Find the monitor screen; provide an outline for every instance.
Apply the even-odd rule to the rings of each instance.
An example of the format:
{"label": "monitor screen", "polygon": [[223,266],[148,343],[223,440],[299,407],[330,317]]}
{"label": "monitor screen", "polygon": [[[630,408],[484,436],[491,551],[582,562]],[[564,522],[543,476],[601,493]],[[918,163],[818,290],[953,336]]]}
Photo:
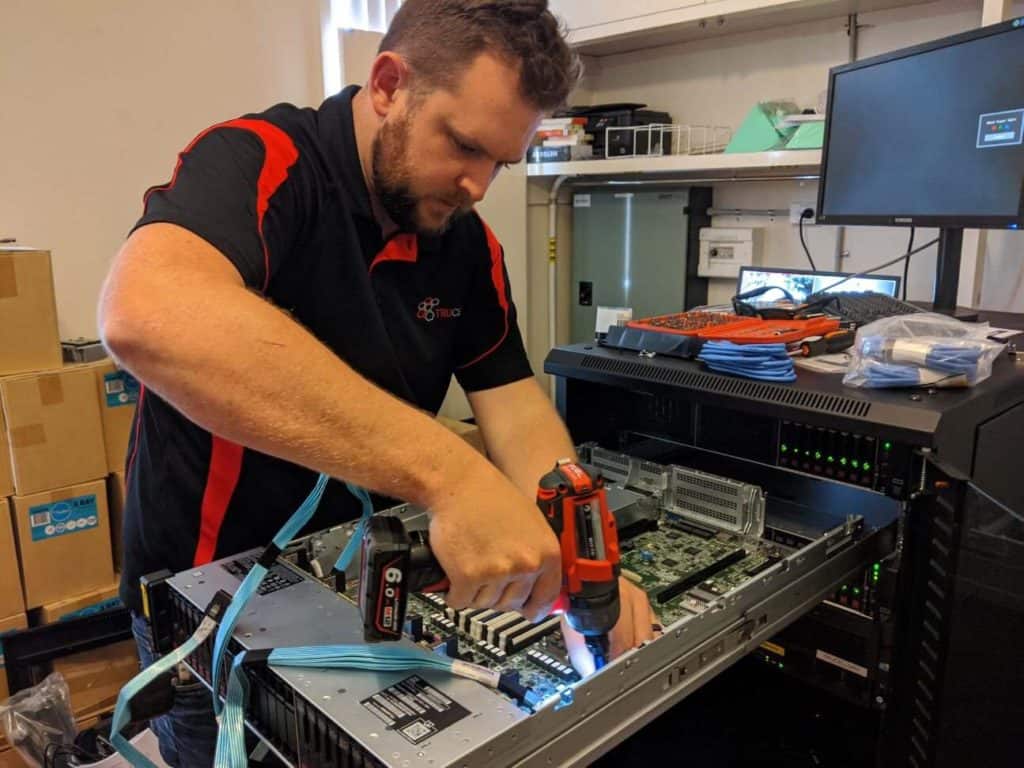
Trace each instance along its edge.
{"label": "monitor screen", "polygon": [[822,178],[819,193],[819,222],[842,224],[908,224],[953,227],[1013,227],[1021,225],[1024,184],[1024,30],[1024,20],[1016,20],[831,70]]}
{"label": "monitor screen", "polygon": [[[802,302],[812,295],[823,292],[831,292],[831,287],[836,284],[835,291],[846,292],[871,292],[883,294],[894,298],[899,296],[900,277],[883,275],[860,277],[837,284],[849,275],[841,273],[800,270],[742,267],[737,293],[742,294],[761,287],[770,286],[783,288],[798,302]],[[763,300],[771,300],[783,298],[781,292],[776,296],[774,292],[764,295]]]}

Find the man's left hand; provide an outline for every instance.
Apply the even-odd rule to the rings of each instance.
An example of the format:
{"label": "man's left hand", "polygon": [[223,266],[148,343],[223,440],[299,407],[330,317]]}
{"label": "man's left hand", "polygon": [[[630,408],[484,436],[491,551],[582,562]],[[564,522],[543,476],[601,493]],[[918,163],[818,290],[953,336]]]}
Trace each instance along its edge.
{"label": "man's left hand", "polygon": [[[610,659],[614,659],[626,651],[641,644],[652,640],[661,633],[660,621],[650,605],[646,593],[627,579],[620,577],[619,581],[620,603],[620,619],[609,635],[610,645]],[[592,673],[595,667],[593,658],[586,646],[583,636],[571,628],[563,615],[562,622],[562,629],[567,649],[574,667],[584,678]]]}

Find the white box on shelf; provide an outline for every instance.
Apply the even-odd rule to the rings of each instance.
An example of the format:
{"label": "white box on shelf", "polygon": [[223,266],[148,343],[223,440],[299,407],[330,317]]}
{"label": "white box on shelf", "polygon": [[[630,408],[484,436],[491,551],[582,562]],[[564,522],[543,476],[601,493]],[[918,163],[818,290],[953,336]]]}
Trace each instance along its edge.
{"label": "white box on shelf", "polygon": [[720,278],[738,277],[740,266],[750,266],[760,261],[764,233],[758,228],[719,228],[707,227],[700,230],[700,246],[698,272],[699,277]]}

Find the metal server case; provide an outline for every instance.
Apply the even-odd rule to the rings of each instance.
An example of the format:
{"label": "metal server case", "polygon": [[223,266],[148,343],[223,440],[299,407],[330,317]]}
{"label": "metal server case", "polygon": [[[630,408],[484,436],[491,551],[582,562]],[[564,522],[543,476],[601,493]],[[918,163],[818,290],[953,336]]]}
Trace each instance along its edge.
{"label": "metal server case", "polygon": [[892,766],[1016,765],[1024,738],[1024,665],[1019,663],[1018,643],[1024,629],[1024,489],[1019,476],[1024,467],[1017,446],[1024,431],[1024,355],[1004,354],[995,364],[992,377],[974,389],[957,391],[869,391],[845,388],[838,377],[804,371],[792,386],[760,383],[704,372],[698,364],[581,344],[551,350],[544,371],[558,377],[557,404],[575,440],[586,440],[660,461],[675,461],[758,483],[807,510],[829,505],[835,488],[854,485],[903,501],[901,548],[895,587],[895,635],[889,699],[882,718],[878,764]]}

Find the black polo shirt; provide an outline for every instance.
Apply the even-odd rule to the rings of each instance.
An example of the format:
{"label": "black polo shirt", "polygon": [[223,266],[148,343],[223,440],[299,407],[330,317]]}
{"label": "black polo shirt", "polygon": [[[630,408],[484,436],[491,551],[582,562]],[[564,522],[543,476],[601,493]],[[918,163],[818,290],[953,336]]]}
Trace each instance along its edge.
{"label": "black polo shirt", "polygon": [[[234,264],[248,286],[288,312],[350,366],[381,387],[418,408],[437,413],[453,374],[467,391],[487,389],[531,376],[518,327],[500,244],[476,213],[458,220],[444,235],[432,237],[399,232],[385,241],[372,213],[355,143],[351,101],[358,89],[352,86],[313,110],[284,105],[208,128],[182,152],[170,183],[147,191],[141,225],[164,221],[184,227],[212,244]],[[177,572],[268,542],[315,484],[315,472],[213,436],[143,386],[128,452],[122,596],[132,609],[141,610],[138,577],[164,568]],[[358,507],[342,483],[332,480],[309,530],[328,527],[358,515]],[[304,408],[301,399],[282,392],[279,407],[284,414]],[[337,436],[358,444],[361,435]]]}

